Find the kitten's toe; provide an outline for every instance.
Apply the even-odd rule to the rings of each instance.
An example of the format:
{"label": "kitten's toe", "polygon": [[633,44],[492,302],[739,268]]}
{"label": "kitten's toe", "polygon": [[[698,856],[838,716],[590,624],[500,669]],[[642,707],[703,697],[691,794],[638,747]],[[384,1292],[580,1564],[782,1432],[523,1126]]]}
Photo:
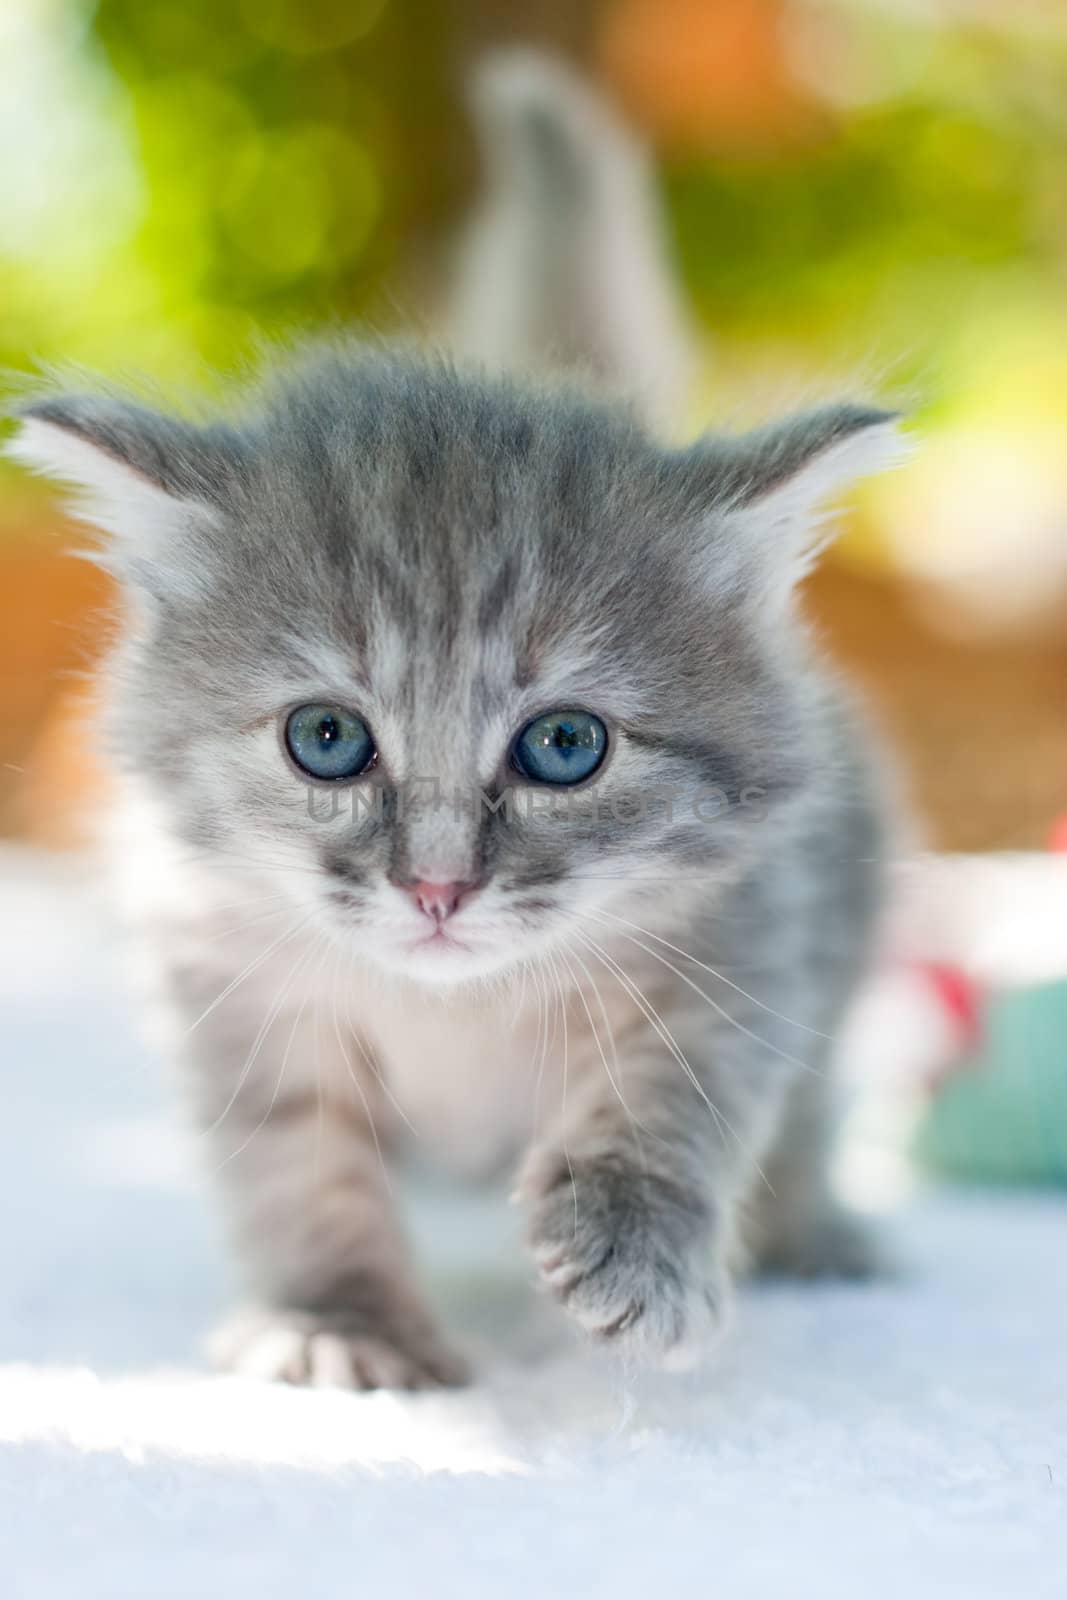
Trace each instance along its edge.
{"label": "kitten's toe", "polygon": [[462,1357],[449,1349],[434,1331],[424,1328],[413,1330],[405,1341],[350,1328],[343,1317],[314,1317],[298,1312],[250,1312],[240,1313],[215,1334],[208,1349],[212,1362],[219,1370],[256,1379],[319,1388],[416,1390],[459,1386],[469,1381],[469,1369]]}
{"label": "kitten's toe", "polygon": [[878,1231],[868,1220],[842,1207],[831,1206],[799,1225],[782,1230],[767,1241],[760,1251],[760,1264],[765,1270],[803,1277],[830,1277],[861,1279],[891,1271],[891,1261]]}
{"label": "kitten's toe", "polygon": [[381,1389],[417,1390],[460,1386],[468,1380],[470,1374],[463,1361],[442,1346],[417,1352],[403,1350],[373,1337],[344,1337],[328,1331],[312,1336],[307,1345],[308,1384],[315,1387],[336,1387],[366,1390]]}
{"label": "kitten's toe", "polygon": [[699,1202],[671,1181],[615,1162],[574,1161],[529,1174],[523,1186],[530,1209],[529,1239],[544,1282],[579,1325],[597,1341],[624,1344],[681,1365],[711,1340],[726,1311],[730,1292],[727,1274],[716,1265],[697,1270],[693,1236],[707,1223]]}

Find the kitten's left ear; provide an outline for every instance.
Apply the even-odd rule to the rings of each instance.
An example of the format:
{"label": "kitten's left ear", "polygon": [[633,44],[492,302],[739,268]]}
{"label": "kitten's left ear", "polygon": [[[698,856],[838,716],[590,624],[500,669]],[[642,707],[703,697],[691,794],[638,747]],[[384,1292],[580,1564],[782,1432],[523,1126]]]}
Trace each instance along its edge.
{"label": "kitten's left ear", "polygon": [[159,565],[179,529],[212,520],[219,505],[226,463],[217,438],[190,423],[163,415],[131,401],[107,395],[57,394],[25,404],[15,413],[21,429],[6,446],[6,454],[36,472],[66,482],[79,491],[71,505],[75,515],[114,536],[114,543],[101,561],[140,586],[153,588]]}
{"label": "kitten's left ear", "polygon": [[768,602],[784,602],[827,544],[834,503],[854,481],[901,463],[909,454],[897,414],[868,407],[841,405],[804,413],[729,443],[717,441],[707,449],[707,480],[711,482],[720,531],[715,548],[721,582],[738,585]]}

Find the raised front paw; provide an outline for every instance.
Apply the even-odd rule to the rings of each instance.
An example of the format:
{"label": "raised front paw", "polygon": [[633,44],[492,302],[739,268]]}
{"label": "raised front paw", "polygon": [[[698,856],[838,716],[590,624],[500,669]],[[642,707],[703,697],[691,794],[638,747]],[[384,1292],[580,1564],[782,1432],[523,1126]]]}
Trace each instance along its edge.
{"label": "raised front paw", "polygon": [[417,1390],[460,1386],[469,1380],[469,1370],[464,1360],[449,1348],[434,1330],[421,1322],[402,1330],[394,1324],[375,1329],[363,1318],[343,1311],[320,1313],[255,1308],[238,1313],[212,1336],[209,1353],[216,1368],[238,1375],[298,1385],[366,1390],[381,1389]]}
{"label": "raised front paw", "polygon": [[726,1310],[729,1293],[728,1274],[714,1252],[711,1215],[702,1196],[667,1174],[648,1172],[634,1159],[614,1155],[565,1158],[556,1154],[533,1158],[519,1188],[529,1210],[529,1243],[545,1283],[582,1328],[601,1341],[622,1341],[660,1355],[695,1351],[711,1337]]}

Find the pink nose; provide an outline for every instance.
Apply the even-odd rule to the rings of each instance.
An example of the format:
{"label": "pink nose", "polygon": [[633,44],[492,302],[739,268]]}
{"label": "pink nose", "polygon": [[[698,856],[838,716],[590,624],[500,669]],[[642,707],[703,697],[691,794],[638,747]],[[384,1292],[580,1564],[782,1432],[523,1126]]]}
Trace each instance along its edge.
{"label": "pink nose", "polygon": [[462,902],[471,895],[477,887],[474,883],[461,881],[439,882],[428,880],[418,880],[406,887],[408,893],[420,911],[426,916],[439,923],[444,921],[458,910]]}

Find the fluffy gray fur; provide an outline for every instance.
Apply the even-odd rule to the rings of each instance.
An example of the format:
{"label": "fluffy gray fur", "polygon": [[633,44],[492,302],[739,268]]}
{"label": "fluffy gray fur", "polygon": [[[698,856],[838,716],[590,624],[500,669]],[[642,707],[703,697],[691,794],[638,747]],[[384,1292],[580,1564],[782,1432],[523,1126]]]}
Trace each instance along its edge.
{"label": "fluffy gray fur", "polygon": [[[768,1260],[806,1271],[863,1267],[864,1242],[827,1187],[830,1043],[867,961],[879,895],[877,803],[851,714],[796,618],[791,591],[818,541],[819,507],[891,448],[891,419],[865,407],[827,408],[742,439],[707,437],[680,451],[657,445],[628,414],[564,388],[543,388],[355,345],[313,349],[280,367],[224,421],[180,422],[110,394],[47,394],[26,406],[16,452],[27,464],[83,486],[83,513],[110,533],[106,558],[127,587],[127,621],[113,660],[106,732],[122,796],[114,827],[130,907],[199,1108],[257,1308],[228,1331],[221,1357],[239,1369],[301,1381],[416,1386],[459,1382],[465,1366],[442,1339],[416,1285],[390,1195],[386,1166],[412,1137],[472,1170],[515,1161],[533,1258],[550,1289],[590,1334],[662,1353],[685,1345],[722,1316],[741,1234]],[[534,714],[580,705],[609,729],[609,758],[569,805],[554,805],[508,765],[513,737]],[[313,792],[285,757],[279,730],[290,707],[313,700],[354,708],[375,733],[379,765],[347,786]],[[418,877],[478,886],[432,946],[405,886]]]}

